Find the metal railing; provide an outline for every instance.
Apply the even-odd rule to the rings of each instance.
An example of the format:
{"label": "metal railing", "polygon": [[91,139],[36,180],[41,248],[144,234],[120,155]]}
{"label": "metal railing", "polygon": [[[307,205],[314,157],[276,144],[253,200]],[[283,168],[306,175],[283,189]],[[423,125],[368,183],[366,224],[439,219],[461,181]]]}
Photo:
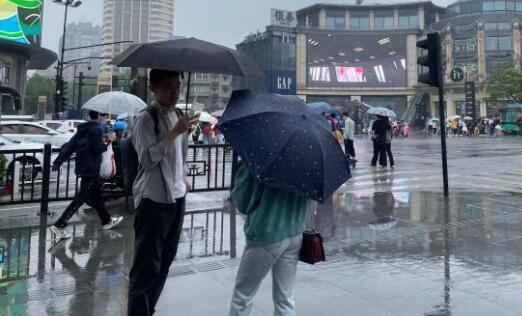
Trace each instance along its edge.
{"label": "metal railing", "polygon": [[[76,176],[74,171],[75,165],[74,158],[64,163],[59,170],[52,170],[52,163],[60,150],[47,144],[42,149],[20,150],[0,150],[0,205],[6,205],[28,203],[41,203],[41,212],[48,213],[48,202],[71,200],[76,194],[80,186],[81,179]],[[230,189],[232,176],[233,154],[230,145],[190,145],[186,165],[192,188],[191,192],[221,191]],[[124,197],[133,191],[125,187],[122,174],[113,179],[104,181],[102,188],[103,198],[110,200]]]}

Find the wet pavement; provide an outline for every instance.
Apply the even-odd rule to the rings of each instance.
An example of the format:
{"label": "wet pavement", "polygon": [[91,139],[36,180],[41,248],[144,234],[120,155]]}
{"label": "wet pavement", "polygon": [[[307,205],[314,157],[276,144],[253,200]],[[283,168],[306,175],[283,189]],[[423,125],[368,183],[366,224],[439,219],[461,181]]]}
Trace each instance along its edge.
{"label": "wet pavement", "polygon": [[[393,145],[397,167],[393,170],[377,170],[369,167],[371,145],[367,139],[357,139],[356,144],[360,161],[353,173],[354,177],[327,204],[318,206],[313,223],[326,239],[327,262],[312,266],[300,263],[296,291],[297,315],[522,315],[522,228],[522,138],[475,139],[451,138],[448,142],[451,197],[447,203],[443,200],[439,140],[435,138],[397,139]],[[50,249],[53,244],[46,228],[54,219],[41,222],[33,206],[10,206],[0,210],[0,266],[0,315],[124,315],[126,310],[127,278],[133,247],[132,215],[126,215],[122,225],[110,232],[101,230],[92,211],[85,211],[75,218],[69,228],[75,238]],[[230,259],[230,215],[222,209],[226,193],[200,193],[189,196],[188,207],[193,213],[186,217],[180,251],[158,305],[158,315],[226,315],[239,259]],[[272,315],[271,282],[267,277],[256,298],[253,315]],[[243,242],[241,217],[237,217],[237,248],[240,255]],[[114,202],[110,208],[116,213],[124,211]],[[65,205],[54,204],[58,212]]]}

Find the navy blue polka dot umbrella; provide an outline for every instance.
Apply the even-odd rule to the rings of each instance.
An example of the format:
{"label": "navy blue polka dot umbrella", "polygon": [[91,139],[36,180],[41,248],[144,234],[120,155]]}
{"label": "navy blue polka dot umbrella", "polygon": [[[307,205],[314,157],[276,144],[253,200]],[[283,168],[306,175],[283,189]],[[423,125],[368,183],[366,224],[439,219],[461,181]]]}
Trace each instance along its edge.
{"label": "navy blue polka dot umbrella", "polygon": [[241,90],[233,93],[230,101],[221,119],[219,126],[225,137],[246,164],[251,174],[260,182],[275,187],[295,192],[317,201],[321,203],[351,177],[347,159],[337,141],[326,124],[323,116],[316,113],[297,97],[263,93],[255,93],[245,90]]}

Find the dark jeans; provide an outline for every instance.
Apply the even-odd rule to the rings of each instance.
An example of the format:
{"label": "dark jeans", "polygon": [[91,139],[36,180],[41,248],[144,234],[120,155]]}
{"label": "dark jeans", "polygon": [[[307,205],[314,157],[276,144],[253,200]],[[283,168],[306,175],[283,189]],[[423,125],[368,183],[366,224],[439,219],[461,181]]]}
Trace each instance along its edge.
{"label": "dark jeans", "polygon": [[383,166],[381,167],[386,167],[387,163],[386,158],[386,151],[385,144],[379,144],[375,141],[373,144],[373,156],[372,158],[371,165],[375,167],[377,163],[377,160],[379,160],[379,165]]}
{"label": "dark jeans", "polygon": [[390,162],[390,166],[393,167],[395,165],[393,155],[391,149],[391,143],[385,145],[385,150],[388,156],[389,162]]}
{"label": "dark jeans", "polygon": [[129,281],[128,316],[139,316],[152,315],[167,278],[170,267],[176,255],[182,227],[185,210],[185,198],[176,199],[176,204],[160,204],[144,198],[137,209],[134,225],[135,233],[135,250],[133,264],[130,272]]}
{"label": "dark jeans", "polygon": [[104,205],[104,201],[102,200],[101,193],[100,181],[98,177],[82,177],[80,189],[79,191],[73,200],[65,210],[61,216],[54,225],[59,228],[65,228],[70,219],[85,202],[89,200],[89,205],[95,208],[101,221],[102,226],[110,222],[111,218]]}
{"label": "dark jeans", "polygon": [[349,139],[344,139],[345,150],[346,154],[353,158],[356,156],[355,153],[354,145],[354,141]]}

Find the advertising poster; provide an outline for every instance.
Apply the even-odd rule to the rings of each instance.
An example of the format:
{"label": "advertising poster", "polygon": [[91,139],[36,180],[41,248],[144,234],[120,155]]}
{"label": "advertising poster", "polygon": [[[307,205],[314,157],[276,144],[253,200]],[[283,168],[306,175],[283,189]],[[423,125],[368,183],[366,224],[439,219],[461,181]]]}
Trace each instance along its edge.
{"label": "advertising poster", "polygon": [[0,39],[13,41],[26,44],[38,45],[39,46],[41,42],[42,20],[43,0],[0,0]]}
{"label": "advertising poster", "polygon": [[314,34],[308,35],[307,44],[308,86],[313,87],[403,87],[407,85],[406,44],[406,35],[370,35],[348,34]]}

